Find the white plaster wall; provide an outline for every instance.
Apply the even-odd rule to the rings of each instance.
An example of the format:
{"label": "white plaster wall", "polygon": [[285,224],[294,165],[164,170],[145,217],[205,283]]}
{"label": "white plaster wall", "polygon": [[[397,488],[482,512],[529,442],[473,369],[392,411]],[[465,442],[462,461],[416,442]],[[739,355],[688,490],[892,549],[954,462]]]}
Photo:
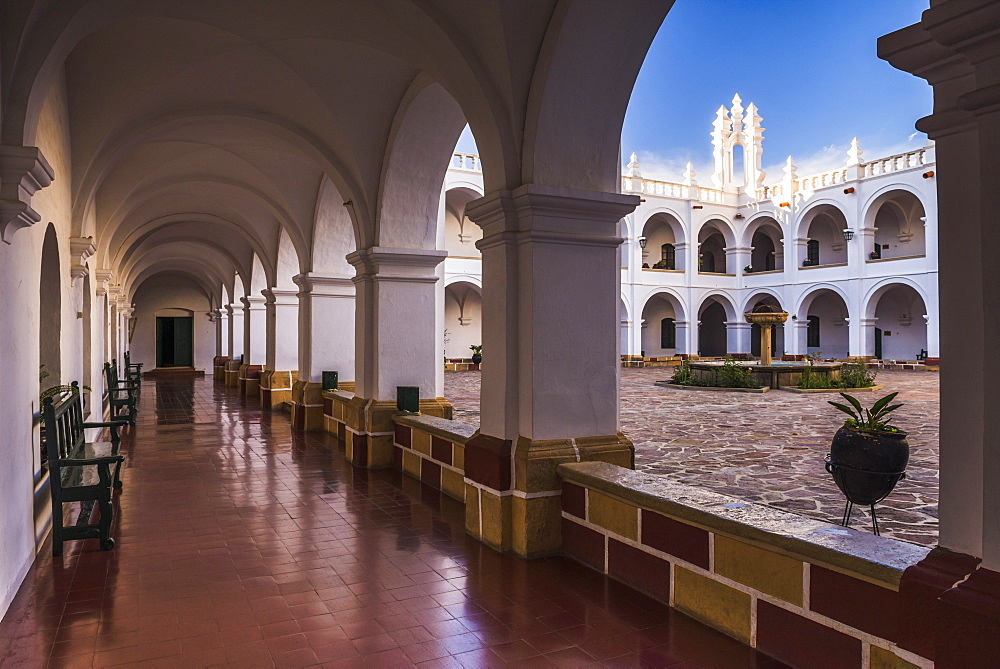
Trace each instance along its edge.
{"label": "white plaster wall", "polygon": [[210,308],[208,298],[191,280],[175,275],[154,275],[137,288],[134,298],[136,325],[131,347],[131,362],[142,363],[145,372],[156,368],[156,339],[155,312],[159,309],[185,309],[193,312],[193,361],[196,369],[208,371],[212,369],[212,359],[215,354],[215,326],[206,315]]}
{"label": "white plaster wall", "polygon": [[470,291],[465,298],[464,309],[461,313],[468,320],[466,325],[462,325],[459,321],[460,312],[458,303],[450,290],[446,290],[445,299],[445,327],[448,332],[448,342],[444,347],[447,358],[468,358],[472,356],[470,345],[482,345],[482,303],[478,293]]}
{"label": "white plaster wall", "polygon": [[[882,359],[898,359],[913,360],[922,349],[927,349],[927,326],[923,316],[925,312],[922,301],[907,288],[895,288],[883,295],[876,308],[875,313],[877,320],[875,325],[883,330]],[[903,296],[910,298],[904,302]]]}
{"label": "white plaster wall", "polygon": [[54,170],[56,178],[49,187],[35,194],[31,204],[41,217],[41,223],[14,233],[9,244],[0,244],[0,314],[0,368],[4,381],[4,401],[0,403],[0,495],[0,616],[6,611],[50,526],[51,516],[47,475],[39,474],[38,394],[39,326],[39,276],[42,244],[47,226],[51,222],[55,227],[59,241],[62,302],[61,327],[63,334],[60,351],[63,383],[82,378],[82,330],[78,325],[69,283],[69,250],[71,199],[70,149],[64,79],[59,78],[47,97],[41,113],[36,143]]}

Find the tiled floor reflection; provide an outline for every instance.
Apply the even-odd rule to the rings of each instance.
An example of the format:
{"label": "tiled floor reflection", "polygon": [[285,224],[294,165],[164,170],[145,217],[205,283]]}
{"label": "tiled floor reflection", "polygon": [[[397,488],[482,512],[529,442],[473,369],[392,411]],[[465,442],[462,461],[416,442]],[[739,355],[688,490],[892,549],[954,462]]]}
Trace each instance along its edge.
{"label": "tiled floor reflection", "polygon": [[255,401],[243,401],[206,379],[162,379],[144,382],[139,425],[130,440],[114,552],[100,552],[94,540],[68,543],[64,557],[52,559],[47,545],[0,626],[0,663],[5,667],[145,665],[169,667],[374,666],[626,666],[769,667],[781,665],[565,558],[526,561],[492,551],[465,537],[461,505],[393,472],[366,472],[348,467],[327,434],[292,435],[285,414],[262,413]]}

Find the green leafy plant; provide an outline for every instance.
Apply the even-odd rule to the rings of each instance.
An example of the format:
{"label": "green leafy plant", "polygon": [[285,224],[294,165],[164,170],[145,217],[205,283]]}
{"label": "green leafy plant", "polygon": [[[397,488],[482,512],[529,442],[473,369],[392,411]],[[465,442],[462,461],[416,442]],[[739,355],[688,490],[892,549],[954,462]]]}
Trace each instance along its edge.
{"label": "green leafy plant", "polygon": [[52,397],[65,392],[78,392],[78,388],[88,392],[92,390],[89,386],[75,387],[71,385],[57,385],[51,387],[40,393],[39,400],[41,401],[48,397]]}
{"label": "green leafy plant", "polygon": [[683,359],[679,365],[674,370],[671,382],[678,385],[697,385],[695,378],[691,370],[689,363],[687,359]]}
{"label": "green leafy plant", "polygon": [[875,385],[875,379],[877,375],[877,370],[873,368],[869,369],[867,365],[863,360],[858,362],[846,363],[842,367],[840,375],[840,383],[842,388],[866,388]]}
{"label": "green leafy plant", "polygon": [[41,364],[39,367],[39,384],[51,375],[46,369],[45,371],[45,364]]}
{"label": "green leafy plant", "polygon": [[718,387],[731,388],[755,388],[759,387],[753,380],[751,369],[747,366],[739,364],[736,360],[731,357],[727,356],[722,367],[718,369],[715,375],[716,384]]}
{"label": "green leafy plant", "polygon": [[481,355],[482,353],[482,345],[470,345],[470,350],[472,350],[473,355]]}
{"label": "green leafy plant", "polygon": [[803,370],[802,376],[798,387],[801,389],[831,389],[837,387],[837,383],[826,374],[815,373],[813,366],[813,360],[810,358],[807,365]]}
{"label": "green leafy plant", "polygon": [[897,396],[899,392],[894,392],[881,398],[874,403],[870,409],[864,408],[858,399],[841,391],[841,396],[849,402],[850,406],[832,401],[828,403],[848,415],[845,425],[855,429],[873,432],[897,432],[901,430],[890,424],[891,420],[887,415],[901,407],[902,403],[891,405],[892,400]]}

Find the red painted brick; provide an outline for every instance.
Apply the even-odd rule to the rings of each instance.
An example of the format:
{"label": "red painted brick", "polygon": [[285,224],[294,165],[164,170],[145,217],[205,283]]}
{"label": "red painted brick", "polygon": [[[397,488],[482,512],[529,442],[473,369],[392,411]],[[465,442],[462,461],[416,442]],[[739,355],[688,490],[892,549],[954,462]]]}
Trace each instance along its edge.
{"label": "red painted brick", "polygon": [[260,388],[262,405],[269,408],[271,404],[271,390],[267,388]]}
{"label": "red painted brick", "polygon": [[566,512],[583,519],[586,519],[586,489],[571,483],[562,483],[562,509]]}
{"label": "red painted brick", "polygon": [[465,475],[473,481],[497,490],[503,491],[511,489],[511,470],[512,444],[511,440],[504,440],[484,434],[477,434],[474,438],[467,442],[465,457]]}
{"label": "red painted brick", "polygon": [[709,533],[705,530],[667,517],[646,509],[641,509],[642,528],[641,539],[644,544],[706,569],[709,567]]}
{"label": "red painted brick", "polygon": [[333,416],[333,403],[332,399],[323,397],[323,411],[325,416]]}
{"label": "red painted brick", "polygon": [[396,444],[407,448],[411,448],[411,428],[407,426],[395,424],[394,429],[394,439]]}
{"label": "red painted brick", "polygon": [[670,589],[670,565],[666,560],[611,538],[608,545],[608,575],[648,594],[665,603],[669,603]]}
{"label": "red painted brick", "polygon": [[403,454],[402,447],[395,446],[393,449],[393,464],[394,468],[398,470],[402,470]]}
{"label": "red painted brick", "polygon": [[567,519],[563,517],[562,526],[563,552],[568,556],[586,564],[604,573],[604,562],[605,540],[604,535]]}
{"label": "red painted brick", "polygon": [[889,640],[896,641],[898,625],[897,617],[900,600],[898,593],[883,587],[814,565],[810,569],[810,609],[851,626]]}
{"label": "red painted brick", "polygon": [[946,669],[972,667],[996,667],[1000,658],[1000,572],[982,568],[975,571],[964,581],[942,595],[937,602],[941,626],[937,631],[936,654],[936,666]]}
{"label": "red painted brick", "polygon": [[857,667],[862,663],[862,642],[857,639],[758,599],[757,624],[757,648],[783,662],[796,666],[807,667],[811,669]]}
{"label": "red painted brick", "polygon": [[344,442],[346,438],[346,425],[341,422],[337,422],[337,437],[339,441]]}
{"label": "red painted brick", "polygon": [[448,441],[433,435],[431,437],[431,454],[434,459],[440,462],[450,465],[452,464],[452,442]]}
{"label": "red painted brick", "polygon": [[357,434],[353,434],[353,462],[356,466],[363,467],[367,467],[368,457],[367,440],[365,435]]}
{"label": "red painted brick", "polygon": [[426,483],[436,488],[441,488],[441,466],[435,462],[426,458],[421,458],[421,480]]}

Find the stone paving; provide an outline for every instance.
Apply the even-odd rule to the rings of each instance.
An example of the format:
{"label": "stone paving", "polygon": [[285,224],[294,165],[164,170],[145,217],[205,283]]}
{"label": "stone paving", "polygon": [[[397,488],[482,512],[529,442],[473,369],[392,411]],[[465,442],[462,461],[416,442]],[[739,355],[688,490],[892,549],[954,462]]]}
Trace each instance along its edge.
{"label": "stone paving", "polygon": [[[692,391],[653,386],[654,381],[670,378],[671,370],[663,368],[621,369],[621,429],[635,444],[637,469],[671,477],[683,483],[705,487],[784,510],[837,523],[843,514],[844,500],[823,464],[832,436],[841,424],[843,415],[825,402],[840,397],[835,394],[797,394],[775,390],[764,394]],[[876,507],[882,535],[927,546],[937,543],[939,380],[935,372],[881,371],[876,382],[886,386],[881,392],[860,394],[864,404],[895,390],[905,406],[895,413],[895,424],[907,431],[911,450],[907,476],[887,499]],[[445,374],[445,394],[455,406],[454,419],[478,426],[480,372],[458,372]],[[855,509],[851,526],[871,531],[871,520],[866,510]]]}

